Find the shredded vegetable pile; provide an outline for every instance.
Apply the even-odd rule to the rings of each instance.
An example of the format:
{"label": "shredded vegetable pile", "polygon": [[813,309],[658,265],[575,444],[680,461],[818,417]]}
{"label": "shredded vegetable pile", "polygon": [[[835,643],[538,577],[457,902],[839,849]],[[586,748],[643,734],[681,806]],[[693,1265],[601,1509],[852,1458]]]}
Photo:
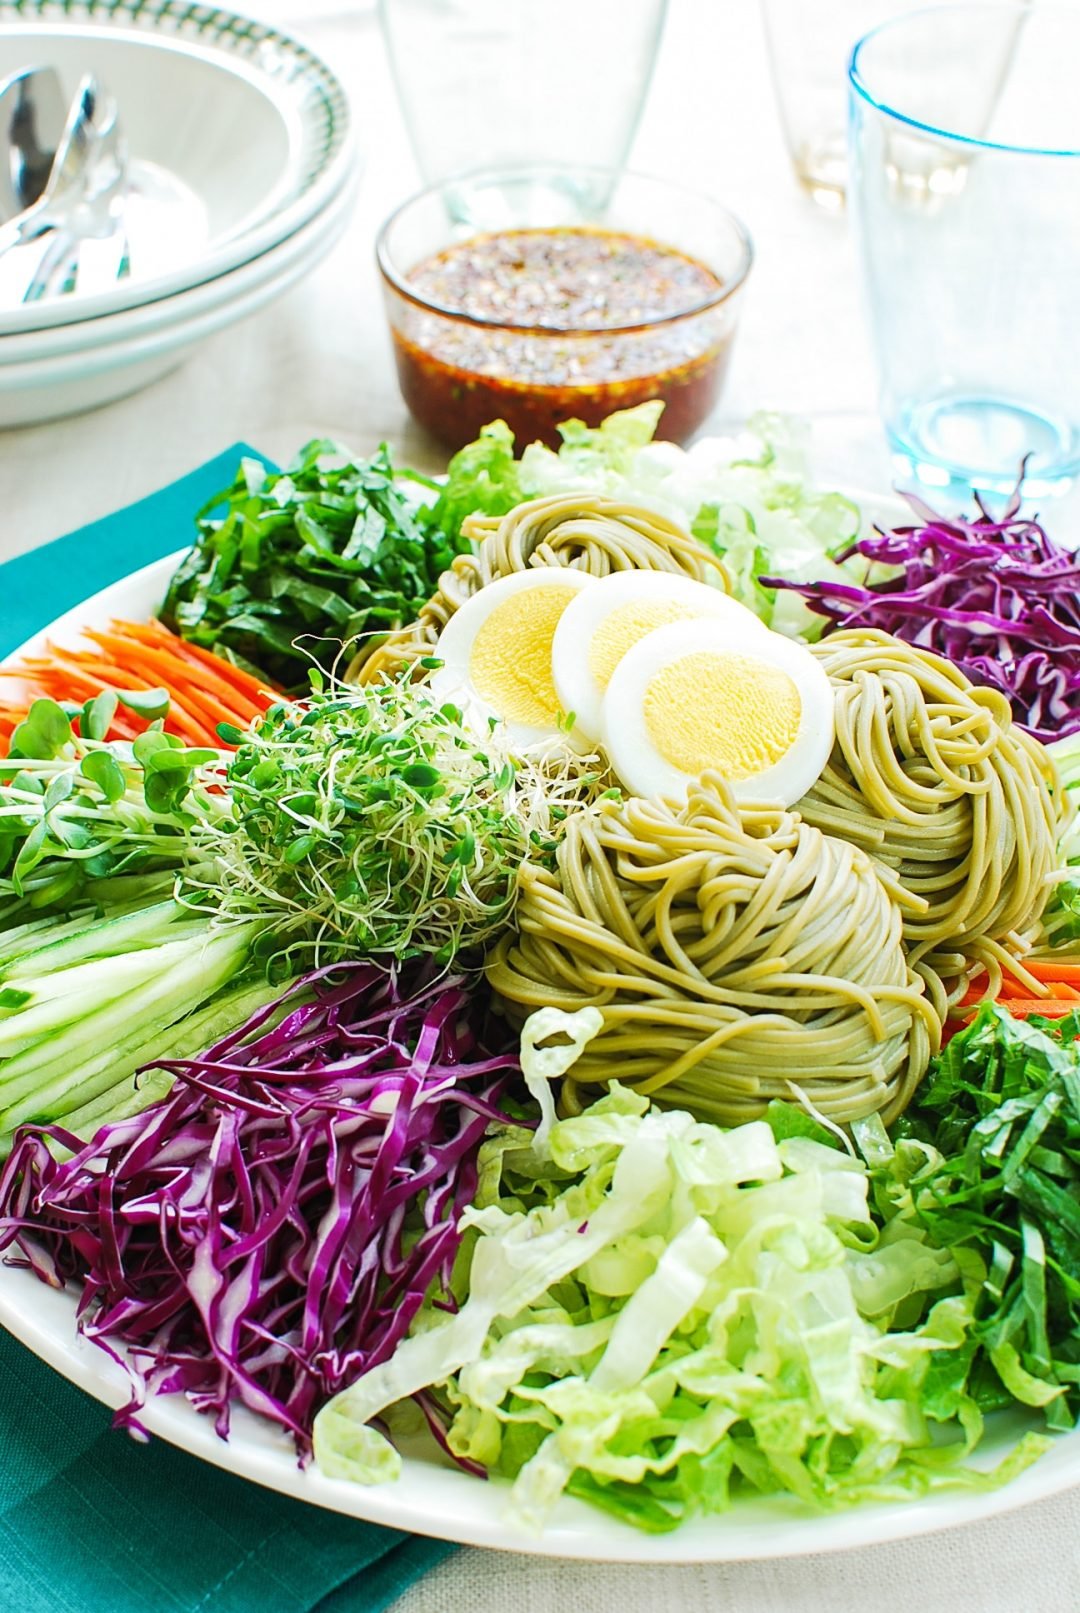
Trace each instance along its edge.
{"label": "shredded vegetable pile", "polygon": [[878,628],[951,659],[975,682],[997,688],[1009,698],[1017,721],[1033,736],[1049,742],[1080,728],[1080,560],[1056,544],[1037,520],[1020,516],[1018,491],[998,522],[984,511],[975,519],[941,518],[909,496],[921,523],[861,538],[840,559],[856,554],[888,574],[863,584],[835,578],[804,581],[774,575],[761,579],[766,587],[795,592],[837,628]]}
{"label": "shredded vegetable pile", "polygon": [[[370,1481],[396,1466],[395,1454],[368,1421],[400,1398],[430,1388],[447,1413],[450,1449],[515,1479],[511,1506],[516,1520],[537,1528],[565,1489],[651,1531],[667,1530],[694,1513],[722,1511],[741,1487],[767,1492],[783,1487],[815,1506],[918,1495],[945,1485],[987,1486],[1002,1479],[960,1466],[971,1445],[951,1405],[929,1389],[940,1360],[964,1351],[971,1311],[963,1297],[941,1298],[924,1313],[926,1296],[949,1292],[956,1267],[910,1228],[876,1253],[862,1162],[805,1135],[777,1140],[764,1120],[725,1132],[679,1111],[650,1110],[642,1097],[618,1086],[589,1110],[552,1127],[544,1161],[523,1152],[501,1154],[503,1183],[464,1217],[473,1235],[467,1299],[450,1318],[432,1313],[393,1357],[362,1376],[316,1419],[315,1449],[325,1472]],[[1032,1437],[1007,1459],[1010,1473],[1032,1460],[1044,1446]],[[936,1422],[951,1436],[943,1443],[930,1432]]]}
{"label": "shredded vegetable pile", "polygon": [[290,690],[304,689],[308,668],[316,663],[331,671],[347,645],[359,635],[397,627],[410,620],[462,546],[456,532],[447,537],[423,521],[397,479],[385,444],[368,461],[357,459],[331,440],[309,441],[285,473],[270,472],[260,461],[245,459],[232,486],[198,514],[199,538],[171,581],[162,610],[163,620],[185,639],[257,671]]}
{"label": "shredded vegetable pile", "polygon": [[174,634],[157,621],[142,623],[113,621],[107,633],[88,626],[81,635],[94,647],[75,649],[48,641],[46,652],[0,670],[7,703],[0,701],[0,741],[9,740],[31,700],[45,696],[65,705],[78,726],[78,702],[87,707],[103,694],[111,701],[107,737],[134,740],[154,718],[162,718],[165,730],[196,746],[219,746],[218,724],[245,725],[266,710],[274,698],[266,683]]}
{"label": "shredded vegetable pile", "polygon": [[[119,1420],[134,1428],[147,1394],[184,1393],[227,1435],[232,1404],[238,1401],[289,1429],[305,1452],[317,1405],[358,1373],[386,1358],[405,1335],[432,1281],[448,1282],[461,1234],[457,1221],[476,1189],[476,1155],[489,1122],[506,1118],[498,1107],[517,1056],[489,1050],[461,979],[401,979],[364,965],[307,978],[197,1058],[159,1066],[180,1079],[169,1097],[135,1118],[105,1126],[86,1148],[61,1127],[23,1132],[0,1179],[5,1218],[0,1239],[51,1284],[82,1278],[81,1331],[110,1351],[123,1341],[134,1391]],[[61,1164],[49,1142],[75,1152]]]}
{"label": "shredded vegetable pile", "polygon": [[942,1377],[986,1411],[1016,1402],[1044,1409],[1049,1427],[1072,1429],[1080,1406],[1080,1046],[1080,1012],[1059,1019],[1017,1018],[1005,1007],[987,1003],[940,1056],[931,1077],[889,1141],[871,1121],[856,1129],[877,1170],[880,1203],[887,1216],[897,1211],[922,1226],[939,1247],[949,1248],[960,1266],[976,1315],[963,1358],[942,1363]]}

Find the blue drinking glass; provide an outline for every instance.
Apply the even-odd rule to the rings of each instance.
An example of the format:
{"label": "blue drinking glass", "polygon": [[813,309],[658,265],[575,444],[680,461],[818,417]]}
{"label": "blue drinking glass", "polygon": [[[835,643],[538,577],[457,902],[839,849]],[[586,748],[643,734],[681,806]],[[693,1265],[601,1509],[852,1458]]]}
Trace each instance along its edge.
{"label": "blue drinking glass", "polygon": [[1039,498],[1068,488],[1080,465],[1080,9],[1033,0],[973,0],[916,12],[885,23],[857,43],[849,66],[850,195],[880,373],[880,404],[888,437],[902,469],[932,488],[1005,492],[1014,486],[1024,461],[1026,493]]}

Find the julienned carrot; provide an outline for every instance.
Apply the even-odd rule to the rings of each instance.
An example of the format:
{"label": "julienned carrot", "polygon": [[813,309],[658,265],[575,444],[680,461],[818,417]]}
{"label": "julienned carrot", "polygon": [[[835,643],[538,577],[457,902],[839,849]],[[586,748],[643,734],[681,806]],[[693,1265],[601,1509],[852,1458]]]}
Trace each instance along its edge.
{"label": "julienned carrot", "polygon": [[[1066,981],[1048,980],[1044,978],[1038,981],[1045,989],[1046,999],[1056,999],[1080,1001],[1080,989]],[[1006,975],[1003,979],[1001,988],[997,995],[997,1000],[1007,1002],[1018,999],[1035,1000],[1035,994],[1021,982]]]}
{"label": "julienned carrot", "polygon": [[[1034,1000],[1035,994],[1031,987],[1004,974],[1000,986],[993,999],[1006,1003],[1019,999]],[[970,982],[962,998],[958,1000],[957,1007],[964,1008],[976,1006],[989,996],[987,975],[980,975]],[[1047,988],[1047,996],[1051,995]]]}
{"label": "julienned carrot", "polygon": [[[209,651],[181,638],[156,620],[136,624],[119,618],[111,623],[111,634],[123,642],[127,658],[135,655],[135,645],[165,650],[176,663],[190,662],[207,674],[224,697],[226,690],[230,691],[230,701],[238,693],[246,703],[259,710],[264,710],[274,697],[274,690],[269,684]],[[85,636],[97,640],[100,635],[100,630],[91,630]]]}
{"label": "julienned carrot", "polygon": [[[995,999],[1006,1003],[1018,999],[1035,1000],[1043,997],[1080,1000],[1080,961],[1073,957],[1058,959],[1051,958],[1025,958],[1014,962],[1015,974],[1004,965]],[[988,976],[981,972],[969,984],[959,1006],[971,1006],[988,996]]]}
{"label": "julienned carrot", "polygon": [[202,647],[173,634],[158,621],[139,624],[120,622],[113,624],[132,637],[147,643],[159,641],[161,635],[165,635],[178,646],[176,653],[209,670],[214,676],[253,698],[257,698],[271,686],[227,660]]}
{"label": "julienned carrot", "polygon": [[[223,721],[243,728],[267,709],[276,693],[252,675],[183,640],[157,621],[134,623],[113,620],[108,630],[86,629],[82,636],[94,646],[69,649],[48,644],[48,656],[32,658],[15,668],[3,669],[0,677],[10,677],[19,685],[19,704],[0,703],[0,742],[5,745],[33,699],[43,696],[78,704],[106,689],[138,691],[163,687],[171,698],[164,727],[193,745],[220,745],[216,727]],[[133,739],[147,724],[120,706],[110,729],[111,737]]]}
{"label": "julienned carrot", "polygon": [[265,686],[243,674],[244,684],[221,677],[214,668],[205,666],[197,659],[159,650],[150,646],[148,666],[165,670],[173,683],[188,690],[215,708],[215,720],[233,720],[237,715],[262,713],[272,701],[273,693]]}
{"label": "julienned carrot", "polygon": [[[133,663],[149,680],[151,685],[158,684],[168,687],[182,697],[191,710],[199,712],[208,726],[215,728],[220,721],[233,722],[243,726],[255,715],[260,715],[271,702],[272,695],[251,679],[249,689],[243,689],[236,683],[220,678],[209,668],[204,668],[198,661],[177,655],[156,646],[143,646]],[[94,638],[107,652],[117,655],[116,644],[111,637],[95,633]]]}
{"label": "julienned carrot", "polygon": [[1025,960],[1025,967],[1037,980],[1049,982],[1058,982],[1080,987],[1080,960],[1073,961],[1046,959]]}
{"label": "julienned carrot", "polygon": [[[1080,960],[1065,958],[1058,960],[1051,958],[1025,959],[1016,963],[1016,975],[1004,970],[995,1000],[1011,1015],[1019,1019],[1040,1015],[1050,1018],[1058,1018],[1080,1008]],[[968,1021],[988,995],[989,980],[985,973],[970,982],[964,995],[955,1005],[943,1031],[944,1042]],[[1030,984],[1020,977],[1022,971],[1042,994],[1034,994]]]}
{"label": "julienned carrot", "polygon": [[214,680],[230,686],[246,696],[257,699],[272,686],[226,659],[203,647],[178,637],[157,620],[146,623],[117,622],[112,625],[140,642],[151,645],[167,641],[178,658],[187,660],[197,667],[208,672]]}
{"label": "julienned carrot", "polygon": [[1064,1000],[1053,998],[1040,999],[1021,998],[1011,1000],[1003,1005],[1013,1017],[1023,1019],[1035,1015],[1042,1015],[1049,1018],[1062,1017],[1076,1009],[1080,1000],[1076,999]]}
{"label": "julienned carrot", "polygon": [[[177,702],[210,731],[215,729],[217,722],[235,720],[235,706],[225,706],[209,692],[192,683],[186,668],[163,650],[140,647],[139,653],[130,660],[135,673],[143,678],[147,687],[165,687]],[[124,645],[114,635],[88,631],[88,635],[117,663],[122,659]]]}
{"label": "julienned carrot", "polygon": [[[51,663],[28,664],[28,702],[41,693],[59,701],[82,702],[106,689],[148,690],[161,685],[123,669],[95,663],[92,658],[86,663],[69,660],[62,650],[57,650]],[[178,699],[171,698],[165,728],[194,745],[217,744],[216,738],[211,738],[207,724],[199,720]],[[137,722],[133,734],[122,734],[115,721],[110,728],[110,737],[133,737],[147,726],[145,721]]]}
{"label": "julienned carrot", "polygon": [[[181,681],[190,680],[195,669],[187,658],[174,652],[169,645],[143,643],[139,641],[129,642],[119,633],[87,629],[86,636],[101,648],[109,657],[150,677],[167,676]],[[207,682],[216,681],[208,678]]]}

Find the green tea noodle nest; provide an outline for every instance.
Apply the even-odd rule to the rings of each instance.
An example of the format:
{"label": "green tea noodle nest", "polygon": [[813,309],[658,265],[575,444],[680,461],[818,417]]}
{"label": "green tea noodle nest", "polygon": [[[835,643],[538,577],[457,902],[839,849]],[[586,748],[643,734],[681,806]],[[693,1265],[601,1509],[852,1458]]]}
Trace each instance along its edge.
{"label": "green tea noodle nest", "polygon": [[771,1099],[802,1100],[838,1124],[880,1111],[887,1122],[903,1110],[939,1044],[941,1021],[903,950],[900,910],[868,855],[776,806],[736,806],[724,780],[711,772],[692,788],[684,809],[641,799],[605,801],[569,820],[553,872],[528,862],[520,872],[516,933],[499,938],[487,961],[487,977],[503,1010],[516,1025],[543,1005],[570,1011],[593,1005],[603,1014],[603,1027],[577,1060],[561,1094],[564,1110],[576,1111],[590,1098],[580,1090],[616,1080],[710,1120],[732,1126],[760,1116]]}
{"label": "green tea noodle nest", "polygon": [[460,555],[440,578],[438,590],[421,610],[417,620],[358,651],[346,673],[346,680],[364,683],[395,677],[422,657],[431,655],[448,620],[472,594],[493,580],[535,567],[568,566],[598,577],[617,571],[636,569],[672,572],[727,587],[726,573],[699,543],[669,519],[651,510],[604,496],[576,493],[535,499],[521,504],[501,518],[475,514],[467,518],[461,530],[475,545],[475,553]]}
{"label": "green tea noodle nest", "polygon": [[999,691],[973,686],[962,671],[944,659],[874,629],[833,632],[812,650],[830,676],[835,696],[836,743],[823,775],[796,807],[807,823],[865,849],[892,872],[903,891],[904,933],[912,963],[923,972],[943,1012],[942,981],[962,979],[975,963],[987,969],[995,990],[1005,956],[1022,956],[1034,941],[1057,863],[1056,845],[1070,809],[1056,766],[1045,748],[1014,725],[1007,700]]}

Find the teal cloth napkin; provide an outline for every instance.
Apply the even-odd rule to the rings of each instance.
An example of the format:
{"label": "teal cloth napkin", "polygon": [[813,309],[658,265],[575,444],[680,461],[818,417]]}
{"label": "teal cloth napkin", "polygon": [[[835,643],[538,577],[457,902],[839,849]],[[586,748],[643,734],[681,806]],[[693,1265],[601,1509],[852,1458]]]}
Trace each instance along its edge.
{"label": "teal cloth napkin", "polygon": [[274,469],[271,461],[243,443],[237,443],[184,477],[140,501],[0,566],[0,656],[8,653],[59,615],[123,576],[191,543],[195,537],[194,514],[231,484],[242,456],[255,457]]}
{"label": "teal cloth napkin", "polygon": [[[442,1543],[409,1536],[317,1509],[229,1475],[155,1439],[146,1446],[111,1428],[109,1410],[68,1383],[0,1328],[0,1609],[23,1613],[277,1613],[378,1613],[453,1548]],[[133,506],[0,566],[0,655],[8,652],[67,608],[124,574],[191,542],[193,513],[233,480],[240,456],[253,451],[238,443],[212,461]]]}

